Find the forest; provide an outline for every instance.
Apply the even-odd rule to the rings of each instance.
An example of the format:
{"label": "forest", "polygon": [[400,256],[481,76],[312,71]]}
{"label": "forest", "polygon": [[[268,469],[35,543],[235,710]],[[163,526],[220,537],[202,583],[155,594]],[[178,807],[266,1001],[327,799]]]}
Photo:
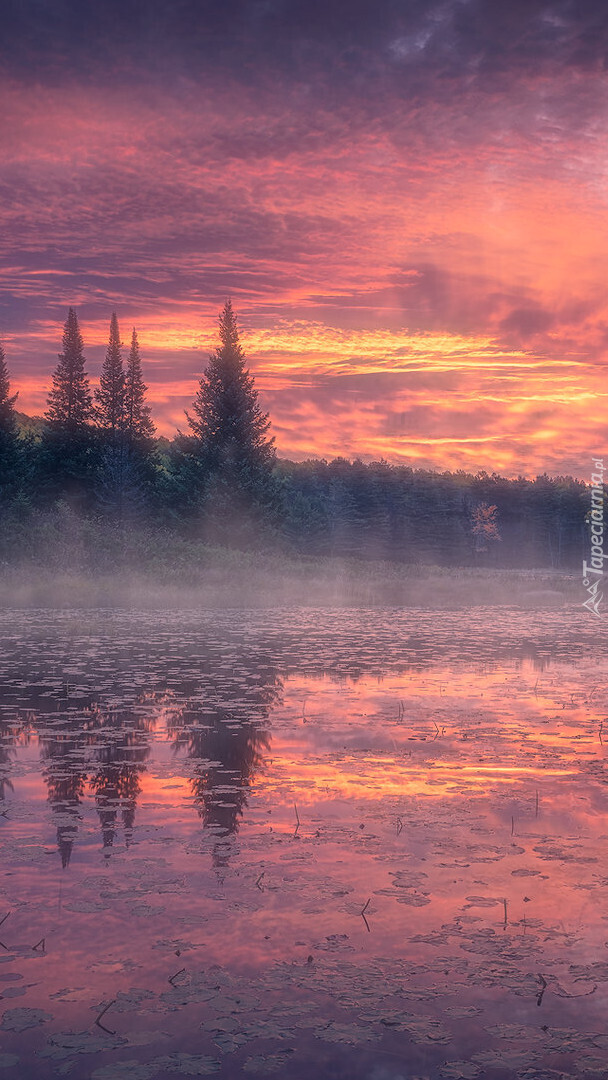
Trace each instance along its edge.
{"label": "forest", "polygon": [[112,315],[107,349],[97,389],[92,390],[85,368],[84,344],[75,310],[70,308],[44,417],[31,419],[18,411],[5,353],[0,347],[0,563],[5,567],[37,565],[108,571],[120,565],[157,568],[159,561],[185,563],[197,558],[202,548],[235,552],[275,552],[298,558],[338,558],[427,566],[578,570],[589,544],[589,489],[584,482],[567,476],[506,479],[494,473],[440,472],[375,461],[336,459],[295,462],[279,458],[240,342],[236,316],[228,300],[219,318],[219,344],[203,374],[184,426],[188,429],[171,440],[156,437],[135,329],[125,361],[116,314]]}

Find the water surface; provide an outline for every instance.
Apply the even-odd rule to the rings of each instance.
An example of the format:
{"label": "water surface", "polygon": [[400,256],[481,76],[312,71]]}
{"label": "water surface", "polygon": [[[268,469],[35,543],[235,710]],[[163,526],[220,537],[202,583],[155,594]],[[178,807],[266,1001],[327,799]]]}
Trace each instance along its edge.
{"label": "water surface", "polygon": [[184,1075],[329,1077],[374,1080],[517,1077],[523,1080],[608,1076],[608,886],[607,845],[608,637],[600,621],[576,610],[537,613],[477,608],[468,612],[372,611],[231,611],[227,613],[5,612],[0,619],[0,834],[3,867],[0,896],[0,1062],[14,1078],[69,1076],[95,1080],[144,1080]]}

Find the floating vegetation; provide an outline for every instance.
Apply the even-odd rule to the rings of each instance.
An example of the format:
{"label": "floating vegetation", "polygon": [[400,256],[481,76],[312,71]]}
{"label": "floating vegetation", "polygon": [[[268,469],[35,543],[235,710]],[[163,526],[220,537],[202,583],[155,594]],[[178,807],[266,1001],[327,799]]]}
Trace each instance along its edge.
{"label": "floating vegetation", "polygon": [[168,1076],[293,1076],[297,1080],[339,1068],[355,1080],[405,1073],[428,1080],[477,1080],[491,1074],[529,1080],[605,1076],[608,969],[605,907],[608,792],[607,741],[598,737],[608,712],[608,638],[576,613],[509,613],[478,610],[467,613],[299,611],[147,614],[14,612],[0,617],[0,851],[5,872],[0,889],[0,1068],[77,1075],[82,1054],[91,1080],[164,1080]]}

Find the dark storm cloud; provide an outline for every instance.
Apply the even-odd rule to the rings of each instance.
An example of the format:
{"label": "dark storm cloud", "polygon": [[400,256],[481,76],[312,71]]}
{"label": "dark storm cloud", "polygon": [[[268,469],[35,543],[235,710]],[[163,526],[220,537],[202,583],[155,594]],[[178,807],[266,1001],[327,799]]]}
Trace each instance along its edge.
{"label": "dark storm cloud", "polygon": [[173,0],[104,0],[85,5],[79,0],[4,0],[1,51],[4,70],[25,76],[71,78],[85,75],[103,79],[111,67],[113,78],[158,78],[160,74],[196,77],[229,67],[233,77],[246,83],[280,76],[303,80],[323,71],[336,86],[344,79],[371,86],[370,80],[411,80],[414,89],[425,73],[433,72],[450,79],[456,77],[493,79],[509,69],[538,71],[539,65],[605,68],[608,55],[608,10],[602,0],[567,0],[545,4],[542,0],[408,0],[197,0]]}

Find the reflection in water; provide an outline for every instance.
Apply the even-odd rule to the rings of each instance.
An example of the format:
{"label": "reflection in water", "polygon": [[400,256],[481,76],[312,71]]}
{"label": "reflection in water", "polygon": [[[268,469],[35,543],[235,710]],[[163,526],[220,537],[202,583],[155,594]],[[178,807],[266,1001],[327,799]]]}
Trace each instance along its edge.
{"label": "reflection in water", "polygon": [[0,849],[6,873],[1,885],[0,1022],[5,1066],[15,1059],[19,1080],[83,1073],[93,1079],[215,1074],[221,1080],[257,1075],[344,1076],[357,1080],[410,1074],[432,1080],[605,1075],[608,964],[604,961],[608,791],[608,653],[605,631],[573,614],[439,613],[386,611],[129,615],[16,614],[0,636]]}
{"label": "reflection in water", "polygon": [[90,786],[95,795],[95,801],[103,834],[103,846],[106,850],[112,847],[116,832],[118,814],[122,819],[126,847],[130,842],[134,826],[136,803],[141,790],[141,775],[145,768],[144,763],[151,753],[148,737],[151,727],[150,722],[127,711],[112,714],[111,738],[106,737],[94,750],[99,763],[90,776]]}
{"label": "reflection in water", "polygon": [[132,833],[137,797],[141,789],[140,774],[145,768],[144,762],[150,753],[150,719],[129,710],[107,710],[97,706],[82,713],[63,717],[41,718],[37,726],[41,759],[43,763],[42,775],[47,786],[48,797],[57,831],[57,842],[64,869],[69,864],[81,817],[80,807],[85,793],[93,792],[101,826],[104,849],[111,849],[115,835],[117,818],[121,814],[127,844]]}
{"label": "reflection in water", "polygon": [[237,832],[247,801],[247,796],[257,771],[263,763],[263,751],[270,748],[270,738],[266,726],[270,708],[280,701],[282,681],[266,668],[252,676],[221,680],[221,699],[229,704],[218,704],[218,686],[208,685],[205,708],[198,709],[190,703],[170,714],[167,720],[167,729],[175,752],[186,752],[190,769],[190,783],[196,805],[205,828],[218,835],[213,853],[214,865],[219,868],[227,866],[231,848],[225,839]]}
{"label": "reflection in water", "polygon": [[11,765],[16,753],[15,744],[22,730],[20,724],[13,724],[0,717],[0,801],[4,802],[8,791],[13,792],[13,786],[10,776]]}
{"label": "reflection in water", "polygon": [[80,804],[84,794],[87,775],[87,768],[84,759],[84,752],[88,739],[81,734],[76,723],[74,731],[40,732],[41,757],[44,763],[42,774],[48,789],[48,797],[57,832],[57,844],[64,869],[69,864],[80,821]]}

